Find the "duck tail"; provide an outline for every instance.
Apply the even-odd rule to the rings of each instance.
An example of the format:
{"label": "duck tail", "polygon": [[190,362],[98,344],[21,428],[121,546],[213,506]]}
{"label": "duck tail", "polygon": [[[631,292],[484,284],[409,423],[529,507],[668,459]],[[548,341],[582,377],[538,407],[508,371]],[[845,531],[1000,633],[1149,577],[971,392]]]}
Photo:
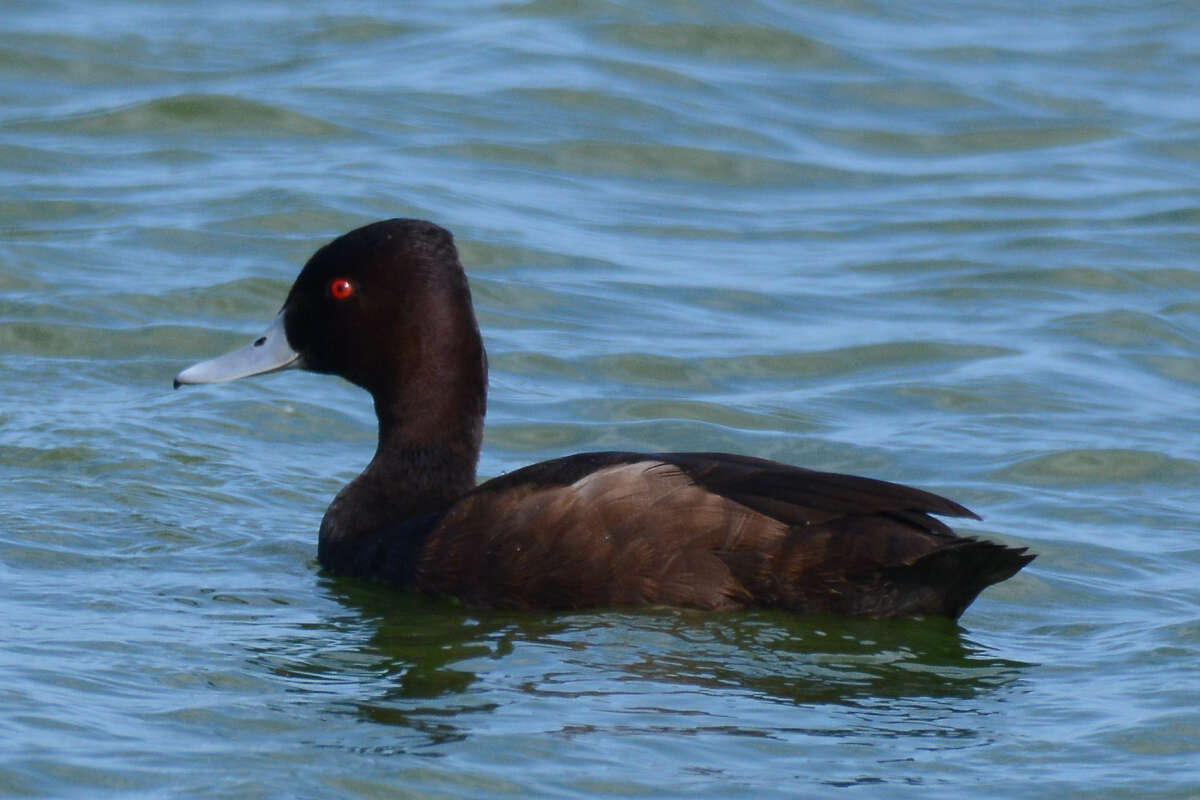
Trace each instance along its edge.
{"label": "duck tail", "polygon": [[1037,556],[1027,553],[1026,548],[1005,546],[988,541],[968,538],[959,540],[920,557],[911,563],[891,568],[891,579],[897,583],[922,587],[927,607],[921,612],[957,619],[985,588],[1013,576]]}

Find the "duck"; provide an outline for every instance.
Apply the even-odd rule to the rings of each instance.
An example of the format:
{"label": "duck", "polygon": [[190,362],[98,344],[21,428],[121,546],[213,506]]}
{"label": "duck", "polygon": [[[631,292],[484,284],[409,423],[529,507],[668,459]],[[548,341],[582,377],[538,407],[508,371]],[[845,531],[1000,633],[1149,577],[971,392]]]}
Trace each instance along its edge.
{"label": "duck", "polygon": [[378,421],[378,447],[365,469],[334,496],[319,526],[317,553],[320,566],[330,574],[374,580],[487,609],[564,611],[627,606],[678,606],[709,611],[772,607],[807,615],[958,618],[984,588],[1013,576],[1036,557],[1025,549],[956,534],[940,517],[980,519],[964,506],[928,491],[876,479],[813,470],[752,456],[710,452],[585,452],[543,461],[476,483],[486,407],[488,362],[464,270],[451,232],[429,221],[397,218],[361,226],[320,247],[303,266],[272,324],[246,346],[179,371],[174,387],[221,382],[292,368],[342,377],[370,393]]}

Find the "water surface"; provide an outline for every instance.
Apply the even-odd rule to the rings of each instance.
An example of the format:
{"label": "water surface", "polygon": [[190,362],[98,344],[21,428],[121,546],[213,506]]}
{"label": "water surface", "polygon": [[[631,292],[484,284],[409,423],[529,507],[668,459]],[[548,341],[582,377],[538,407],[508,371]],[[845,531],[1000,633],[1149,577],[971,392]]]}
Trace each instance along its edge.
{"label": "water surface", "polygon": [[[14,797],[829,796],[859,786],[870,797],[1194,797],[1200,790],[1200,594],[1198,393],[1200,389],[1200,59],[1200,24],[1188,4],[822,3],[468,2],[417,10],[370,4],[92,3],[7,3],[0,29],[0,606],[7,633],[0,651],[0,792]],[[270,321],[307,254],[348,228],[391,215],[429,217],[456,232],[493,364],[482,476],[586,448],[727,450],[920,485],[962,501],[985,517],[961,529],[1040,553],[1030,569],[985,593],[960,621],[873,621],[662,610],[520,615],[483,613],[321,574],[314,560],[316,528],[329,498],[368,461],[375,437],[369,398],[340,381],[298,373],[172,393],[169,381],[182,366],[240,344]]]}

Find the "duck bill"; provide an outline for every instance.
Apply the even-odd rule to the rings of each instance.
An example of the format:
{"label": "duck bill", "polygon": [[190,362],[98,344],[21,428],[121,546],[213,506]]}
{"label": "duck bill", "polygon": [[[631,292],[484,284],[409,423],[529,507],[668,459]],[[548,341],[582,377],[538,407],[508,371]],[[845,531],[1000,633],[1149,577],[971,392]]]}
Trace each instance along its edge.
{"label": "duck bill", "polygon": [[253,375],[267,373],[299,366],[300,357],[289,345],[284,329],[284,315],[282,311],[270,326],[258,337],[249,344],[221,356],[195,364],[182,371],[175,377],[174,386],[178,389],[181,385],[223,382]]}

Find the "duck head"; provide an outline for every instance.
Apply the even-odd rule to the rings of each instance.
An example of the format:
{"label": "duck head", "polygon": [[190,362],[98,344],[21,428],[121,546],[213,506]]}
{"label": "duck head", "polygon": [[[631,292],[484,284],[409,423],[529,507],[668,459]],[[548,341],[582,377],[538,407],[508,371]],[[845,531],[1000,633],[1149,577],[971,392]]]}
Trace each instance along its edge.
{"label": "duck head", "polygon": [[261,335],[242,348],[185,369],[175,377],[175,386],[220,382],[290,368],[335,374],[371,392],[379,418],[381,442],[396,436],[418,444],[453,434],[469,436],[477,453],[486,401],[487,364],[467,282],[450,232],[434,224],[415,219],[390,219],[358,228],[319,248],[303,267],[274,322]]}

